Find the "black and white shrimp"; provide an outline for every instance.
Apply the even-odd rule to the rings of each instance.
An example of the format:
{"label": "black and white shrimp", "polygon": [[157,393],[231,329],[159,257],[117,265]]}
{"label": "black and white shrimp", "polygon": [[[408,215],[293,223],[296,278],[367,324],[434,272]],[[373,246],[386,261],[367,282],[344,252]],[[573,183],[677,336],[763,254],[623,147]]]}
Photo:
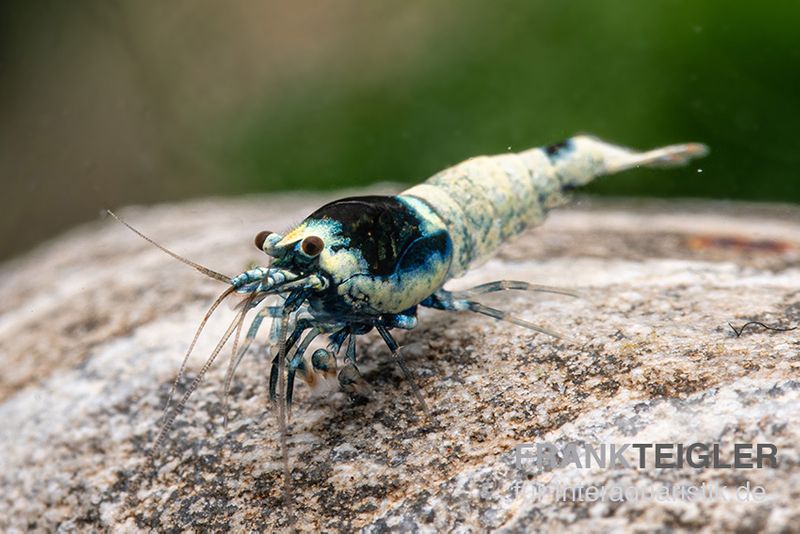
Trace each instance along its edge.
{"label": "black and white shrimp", "polygon": [[[567,192],[598,177],[636,167],[673,167],[708,153],[703,144],[681,144],[640,152],[609,144],[591,136],[577,136],[556,144],[516,153],[470,158],[395,196],[365,196],[345,198],[320,207],[286,235],[264,231],[255,236],[255,245],[273,259],[270,266],[253,268],[231,279],[166,251],[204,273],[229,285],[204,318],[203,324],[221,301],[235,292],[245,296],[238,315],[174,409],[167,413],[154,449],[160,446],[173,422],[229,338],[241,330],[246,312],[259,307],[242,347],[235,351],[226,375],[225,395],[239,361],[266,318],[274,319],[270,337],[276,348],[269,381],[270,398],[278,401],[287,494],[289,477],[286,447],[286,407],[292,404],[295,377],[312,380],[315,372],[337,377],[342,388],[353,393],[361,383],[355,339],[376,329],[407,378],[424,411],[428,411],[391,332],[395,329],[409,330],[416,326],[419,306],[448,311],[470,311],[510,322],[554,337],[556,333],[475,301],[477,295],[508,289],[559,292],[566,292],[521,281],[495,281],[464,291],[448,291],[442,286],[491,254],[507,239],[542,222],[548,210],[564,202]],[[328,335],[328,348],[317,349],[308,362],[304,354],[313,340],[321,335]],[[279,306],[263,302],[271,295],[279,295]]]}

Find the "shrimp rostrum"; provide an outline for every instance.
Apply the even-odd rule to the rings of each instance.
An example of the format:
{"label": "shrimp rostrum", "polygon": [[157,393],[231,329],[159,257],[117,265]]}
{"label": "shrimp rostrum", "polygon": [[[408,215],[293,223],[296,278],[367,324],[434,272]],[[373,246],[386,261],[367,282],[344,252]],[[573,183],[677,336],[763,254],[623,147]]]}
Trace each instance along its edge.
{"label": "shrimp rostrum", "polygon": [[[557,289],[516,281],[495,281],[464,291],[447,291],[443,285],[495,251],[505,240],[541,222],[549,209],[564,202],[565,193],[600,176],[636,167],[669,167],[683,164],[707,152],[702,144],[680,144],[640,153],[587,136],[577,136],[557,144],[516,153],[477,157],[464,161],[395,196],[365,196],[346,198],[323,205],[285,235],[264,231],[255,236],[255,245],[273,259],[269,266],[253,268],[231,279],[184,260],[211,276],[231,284],[219,301],[234,292],[244,295],[244,304],[220,344],[241,328],[246,312],[262,305],[229,369],[226,387],[247,345],[255,336],[264,319],[274,317],[272,336],[281,341],[272,363],[269,387],[271,399],[279,398],[281,408],[292,403],[296,375],[310,381],[315,373],[337,377],[342,388],[353,393],[361,382],[355,339],[375,329],[386,344],[424,407],[421,397],[401,356],[392,331],[415,328],[419,306],[454,312],[468,311],[503,320],[553,336],[558,334],[473,300],[481,294],[508,289],[562,292]],[[328,335],[328,346],[315,351],[308,362],[304,354],[313,340],[320,335]],[[270,295],[277,295],[278,306],[264,302]],[[178,407],[178,412],[197,383],[192,384]],[[199,381],[211,363],[211,358],[195,381]],[[175,413],[166,422],[164,431],[175,417]]]}

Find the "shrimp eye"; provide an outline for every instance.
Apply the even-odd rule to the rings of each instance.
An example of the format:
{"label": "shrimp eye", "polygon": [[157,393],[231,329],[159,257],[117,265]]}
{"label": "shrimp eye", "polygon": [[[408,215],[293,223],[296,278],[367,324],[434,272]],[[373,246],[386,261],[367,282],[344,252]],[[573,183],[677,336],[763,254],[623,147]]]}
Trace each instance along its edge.
{"label": "shrimp eye", "polygon": [[255,245],[258,249],[262,250],[265,242],[268,236],[273,233],[269,231],[260,231],[256,236],[254,241]]}
{"label": "shrimp eye", "polygon": [[316,236],[307,236],[301,243],[301,249],[306,255],[310,257],[314,257],[320,254],[324,247],[324,242],[320,237]]}

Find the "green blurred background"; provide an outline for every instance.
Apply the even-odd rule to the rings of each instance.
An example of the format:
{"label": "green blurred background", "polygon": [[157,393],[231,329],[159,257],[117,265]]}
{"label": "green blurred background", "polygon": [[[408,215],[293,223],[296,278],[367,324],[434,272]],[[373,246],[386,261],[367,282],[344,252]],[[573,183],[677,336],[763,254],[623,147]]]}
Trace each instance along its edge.
{"label": "green blurred background", "polygon": [[700,197],[796,202],[800,200],[798,119],[800,115],[800,1],[651,0],[386,2],[126,1],[90,0],[72,2],[4,0],[0,7],[0,177],[4,189],[0,206],[0,257],[9,257],[79,222],[96,218],[103,207],[203,196],[364,185],[380,181],[416,182],[469,156],[515,150],[557,141],[577,132],[590,132],[618,143],[643,148],[680,141],[701,141],[711,145],[712,155],[685,169],[668,173],[636,171],[602,180],[588,188],[593,194]]}

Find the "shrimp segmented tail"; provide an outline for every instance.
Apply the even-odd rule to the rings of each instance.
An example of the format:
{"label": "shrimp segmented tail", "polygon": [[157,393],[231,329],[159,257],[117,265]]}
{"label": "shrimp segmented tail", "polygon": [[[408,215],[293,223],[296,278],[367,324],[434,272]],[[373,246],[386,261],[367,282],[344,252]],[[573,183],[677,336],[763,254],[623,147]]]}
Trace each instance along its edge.
{"label": "shrimp segmented tail", "polygon": [[708,150],[704,145],[695,143],[673,145],[644,152],[639,152],[611,144],[591,136],[579,135],[559,143],[522,152],[472,158],[438,173],[423,183],[405,191],[399,196],[433,219],[440,219],[453,240],[453,258],[447,278],[459,276],[474,263],[486,258],[507,239],[527,228],[542,222],[548,210],[563,203],[567,192],[600,176],[638,167],[671,167],[685,164],[693,158],[704,156]]}

